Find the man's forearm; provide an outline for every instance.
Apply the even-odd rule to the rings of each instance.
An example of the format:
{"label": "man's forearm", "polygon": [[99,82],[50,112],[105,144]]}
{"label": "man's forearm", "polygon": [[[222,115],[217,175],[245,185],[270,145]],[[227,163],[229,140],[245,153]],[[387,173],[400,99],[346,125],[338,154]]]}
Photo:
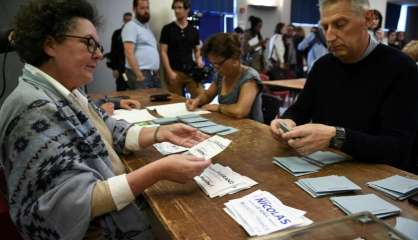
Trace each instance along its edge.
{"label": "man's forearm", "polygon": [[141,70],[140,70],[138,61],[133,54],[127,54],[127,60],[128,64],[133,72],[134,72],[136,76],[140,76],[141,74]]}

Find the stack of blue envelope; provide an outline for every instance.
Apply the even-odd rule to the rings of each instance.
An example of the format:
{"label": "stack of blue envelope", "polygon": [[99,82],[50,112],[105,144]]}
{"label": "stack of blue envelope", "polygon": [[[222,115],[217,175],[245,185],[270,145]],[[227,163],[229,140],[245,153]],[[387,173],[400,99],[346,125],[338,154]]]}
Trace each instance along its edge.
{"label": "stack of blue envelope", "polygon": [[317,172],[324,166],[340,162],[346,160],[346,158],[340,155],[333,152],[325,151],[318,151],[306,156],[301,156],[279,157],[273,157],[273,163],[282,168],[291,174],[295,176],[300,176]]}
{"label": "stack of blue envelope", "polygon": [[344,176],[330,175],[332,176],[328,176],[313,178],[307,178],[301,179],[295,182],[299,186],[313,197],[320,197],[324,196],[344,193],[357,191],[362,189],[354,183]]}
{"label": "stack of blue envelope", "polygon": [[390,216],[399,214],[401,211],[401,209],[394,205],[380,198],[374,194],[367,194],[365,195],[344,196],[338,197],[331,197],[330,199],[334,205],[335,205],[339,208],[344,212],[349,215],[365,211],[369,211],[378,218],[382,218]]}
{"label": "stack of blue envelope", "polygon": [[366,184],[370,187],[380,191],[395,199],[399,200],[403,200],[418,193],[418,180],[412,179],[397,175],[396,175],[383,179],[375,181],[369,182]]}

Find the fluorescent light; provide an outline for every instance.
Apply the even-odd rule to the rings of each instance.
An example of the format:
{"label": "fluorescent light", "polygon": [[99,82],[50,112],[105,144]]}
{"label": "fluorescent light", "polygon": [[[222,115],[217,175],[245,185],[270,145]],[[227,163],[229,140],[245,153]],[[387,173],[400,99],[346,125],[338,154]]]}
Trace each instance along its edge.
{"label": "fluorescent light", "polygon": [[406,27],[407,15],[408,5],[402,5],[399,19],[397,27],[397,31],[405,31]]}

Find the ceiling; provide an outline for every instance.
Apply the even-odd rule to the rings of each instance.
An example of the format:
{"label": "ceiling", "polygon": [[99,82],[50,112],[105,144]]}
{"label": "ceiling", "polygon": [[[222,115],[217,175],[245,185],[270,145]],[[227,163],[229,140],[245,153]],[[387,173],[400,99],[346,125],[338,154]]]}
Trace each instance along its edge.
{"label": "ceiling", "polygon": [[418,5],[418,0],[388,0],[388,2],[399,4],[417,5]]}

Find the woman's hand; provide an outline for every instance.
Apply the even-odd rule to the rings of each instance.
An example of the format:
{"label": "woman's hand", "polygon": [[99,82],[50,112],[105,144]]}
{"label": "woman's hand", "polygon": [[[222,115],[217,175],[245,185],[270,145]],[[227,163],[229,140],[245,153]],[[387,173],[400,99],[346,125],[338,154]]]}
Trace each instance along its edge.
{"label": "woman's hand", "polygon": [[210,137],[194,128],[187,125],[178,123],[178,124],[169,125],[165,126],[161,126],[159,131],[156,137],[159,142],[167,141],[172,143],[178,145],[186,147],[191,147],[200,142]]}
{"label": "woman's hand", "polygon": [[137,108],[138,110],[141,106],[140,102],[135,100],[129,99],[121,99],[120,102],[120,107],[124,109],[131,110],[133,108]]}
{"label": "woman's hand", "polygon": [[198,109],[199,103],[199,99],[195,98],[196,99],[188,99],[186,102],[186,106],[187,110],[192,111],[194,111],[197,107]]}
{"label": "woman's hand", "polygon": [[100,108],[104,110],[109,116],[113,115],[114,109],[114,104],[111,102],[107,102],[105,103],[101,105],[100,104]]}

